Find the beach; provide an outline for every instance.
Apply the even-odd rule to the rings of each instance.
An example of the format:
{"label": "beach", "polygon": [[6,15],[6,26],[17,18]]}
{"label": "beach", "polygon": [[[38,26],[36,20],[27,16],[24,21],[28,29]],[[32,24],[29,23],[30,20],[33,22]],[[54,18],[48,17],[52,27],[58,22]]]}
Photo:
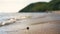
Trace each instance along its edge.
{"label": "beach", "polygon": [[30,29],[29,30],[25,29],[22,29],[10,31],[5,31],[1,33],[8,34],[60,34],[60,23],[56,22],[57,23],[53,22],[50,22],[52,23],[47,23],[35,25],[29,26]]}
{"label": "beach", "polygon": [[[46,14],[39,16],[39,15],[36,17],[35,17],[24,19],[12,24],[0,27],[0,34],[60,34],[60,14],[50,13],[48,15]],[[29,30],[26,29],[26,27],[29,27]],[[43,15],[44,17],[42,17]],[[47,16],[45,16],[45,15],[46,15]]]}

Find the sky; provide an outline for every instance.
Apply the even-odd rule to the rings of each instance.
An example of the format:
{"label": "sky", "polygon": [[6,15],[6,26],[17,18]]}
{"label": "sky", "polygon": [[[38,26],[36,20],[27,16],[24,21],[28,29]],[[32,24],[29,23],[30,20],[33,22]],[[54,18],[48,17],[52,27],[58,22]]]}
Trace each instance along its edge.
{"label": "sky", "polygon": [[40,2],[49,2],[51,0],[0,0],[0,13],[15,13],[22,9],[31,3]]}

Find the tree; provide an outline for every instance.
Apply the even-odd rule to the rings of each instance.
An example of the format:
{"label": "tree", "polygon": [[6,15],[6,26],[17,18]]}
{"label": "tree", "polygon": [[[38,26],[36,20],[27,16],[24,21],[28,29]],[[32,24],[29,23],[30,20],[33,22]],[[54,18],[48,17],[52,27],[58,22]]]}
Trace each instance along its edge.
{"label": "tree", "polygon": [[48,2],[36,2],[38,3],[33,3],[29,5],[20,11],[18,12],[41,12],[45,11],[47,6],[46,7],[47,3]]}
{"label": "tree", "polygon": [[60,10],[60,0],[52,0],[49,4],[49,9],[52,10]]}
{"label": "tree", "polygon": [[60,0],[53,0],[47,3],[48,2],[41,2],[33,3],[29,5],[20,11],[18,12],[46,12],[46,10],[51,11],[60,10]]}

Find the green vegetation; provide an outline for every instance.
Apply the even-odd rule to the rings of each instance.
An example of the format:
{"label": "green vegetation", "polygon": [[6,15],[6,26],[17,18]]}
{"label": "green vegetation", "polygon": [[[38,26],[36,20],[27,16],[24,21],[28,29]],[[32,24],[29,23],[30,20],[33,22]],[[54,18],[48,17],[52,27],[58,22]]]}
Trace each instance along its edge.
{"label": "green vegetation", "polygon": [[50,9],[48,10],[60,10],[60,0],[53,0],[49,3],[49,7]]}
{"label": "green vegetation", "polygon": [[53,0],[49,2],[41,2],[33,3],[24,8],[20,11],[18,12],[42,12],[51,11],[60,10],[60,0]]}

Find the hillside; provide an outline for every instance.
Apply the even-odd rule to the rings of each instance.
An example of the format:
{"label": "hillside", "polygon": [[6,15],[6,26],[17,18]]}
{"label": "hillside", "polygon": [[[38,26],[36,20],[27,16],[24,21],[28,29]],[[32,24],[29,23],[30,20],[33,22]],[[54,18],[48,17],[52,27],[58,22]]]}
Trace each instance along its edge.
{"label": "hillside", "polygon": [[32,3],[27,6],[18,12],[42,12],[51,11],[60,10],[60,0],[53,0],[49,2],[40,2]]}

